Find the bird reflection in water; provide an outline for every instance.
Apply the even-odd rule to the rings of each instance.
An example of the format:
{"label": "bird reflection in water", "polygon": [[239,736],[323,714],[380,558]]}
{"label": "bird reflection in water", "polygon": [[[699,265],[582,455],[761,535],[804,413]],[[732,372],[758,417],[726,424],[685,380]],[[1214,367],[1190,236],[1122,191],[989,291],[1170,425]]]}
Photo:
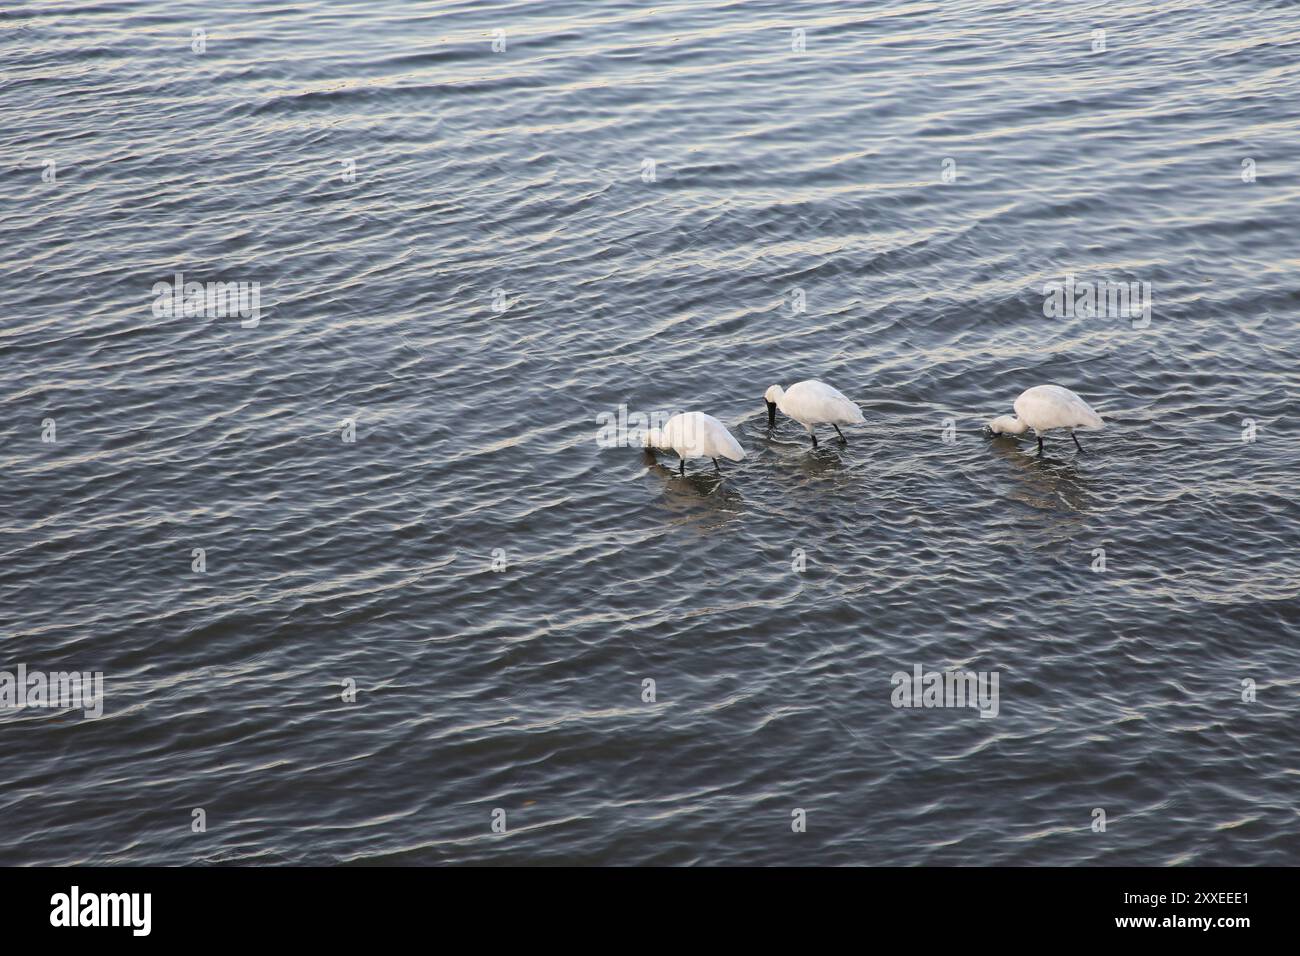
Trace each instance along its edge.
{"label": "bird reflection in water", "polygon": [[709,470],[680,475],[678,471],[659,462],[653,453],[647,451],[642,454],[648,475],[658,480],[663,492],[662,502],[671,511],[693,520],[703,519],[712,524],[733,519],[745,511],[745,499],[728,476]]}
{"label": "bird reflection in water", "polygon": [[800,441],[793,441],[786,437],[779,437],[770,431],[763,434],[749,434],[747,429],[746,437],[752,444],[760,446],[783,461],[797,465],[800,473],[813,477],[838,473],[851,469],[852,465],[845,460],[849,453],[849,446],[836,441],[819,444],[815,449]]}
{"label": "bird reflection in water", "polygon": [[990,439],[990,446],[1010,467],[1019,484],[1012,497],[1039,510],[1050,510],[1082,513],[1089,510],[1095,480],[1079,474],[1080,461],[1076,456],[1046,454],[1040,456],[1033,445],[1027,447],[1008,436],[996,436]]}

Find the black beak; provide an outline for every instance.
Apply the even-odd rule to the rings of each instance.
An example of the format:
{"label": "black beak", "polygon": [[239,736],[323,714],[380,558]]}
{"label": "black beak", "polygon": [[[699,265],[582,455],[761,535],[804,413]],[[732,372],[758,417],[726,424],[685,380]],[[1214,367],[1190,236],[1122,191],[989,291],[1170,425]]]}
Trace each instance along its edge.
{"label": "black beak", "polygon": [[777,405],[771,401],[767,402],[766,401],[768,413],[768,427],[771,428],[775,427],[776,419]]}

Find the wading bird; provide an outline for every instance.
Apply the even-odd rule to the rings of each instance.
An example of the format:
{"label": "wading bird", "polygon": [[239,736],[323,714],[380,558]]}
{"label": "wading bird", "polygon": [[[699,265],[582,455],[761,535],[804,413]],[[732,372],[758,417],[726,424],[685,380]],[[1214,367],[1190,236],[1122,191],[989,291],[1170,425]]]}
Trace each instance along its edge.
{"label": "wading bird", "polygon": [[779,385],[773,385],[766,392],[764,397],[767,404],[769,429],[775,426],[777,410],[803,425],[811,436],[813,448],[817,447],[817,439],[813,426],[820,424],[832,424],[841,440],[847,444],[847,440],[839,429],[839,425],[864,423],[864,417],[859,407],[835,388],[815,380],[806,380],[793,385],[787,392]]}
{"label": "wading bird", "polygon": [[1057,385],[1039,385],[1027,389],[1013,402],[1015,416],[1006,415],[995,418],[986,425],[993,435],[1006,434],[1019,435],[1032,428],[1037,438],[1038,454],[1043,454],[1043,435],[1050,430],[1065,429],[1069,432],[1079,450],[1084,451],[1074,433],[1077,428],[1095,430],[1105,428],[1102,419],[1081,397],[1071,390]]}
{"label": "wading bird", "polygon": [[713,459],[716,469],[720,470],[717,459],[721,456],[733,461],[741,461],[745,456],[744,449],[721,422],[712,416],[698,412],[688,412],[672,416],[661,428],[650,428],[643,434],[643,446],[649,449],[671,450],[680,457],[680,474],[685,475],[685,462],[687,458],[707,457]]}

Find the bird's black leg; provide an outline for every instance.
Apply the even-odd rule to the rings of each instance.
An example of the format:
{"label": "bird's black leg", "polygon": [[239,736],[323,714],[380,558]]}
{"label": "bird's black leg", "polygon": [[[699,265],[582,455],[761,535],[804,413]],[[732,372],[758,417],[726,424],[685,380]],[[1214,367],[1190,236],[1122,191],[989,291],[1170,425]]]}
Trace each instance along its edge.
{"label": "bird's black leg", "polygon": [[685,476],[685,460],[683,456],[679,460],[680,462],[679,473],[681,476]]}
{"label": "bird's black leg", "polygon": [[841,441],[847,444],[847,440],[838,427],[838,425],[832,424],[839,436]]}
{"label": "bird's black leg", "polygon": [[715,471],[718,471],[720,474],[720,467],[717,459],[715,458],[712,459],[715,465]]}
{"label": "bird's black leg", "polygon": [[1038,455],[1043,455],[1044,451],[1044,445],[1042,437],[1038,436],[1037,440],[1038,450]]}
{"label": "bird's black leg", "polygon": [[1075,442],[1076,446],[1080,452],[1083,452],[1084,450],[1081,445],[1078,441],[1077,436],[1071,431],[1071,436]]}
{"label": "bird's black leg", "polygon": [[816,437],[815,432],[810,431],[810,435],[812,443],[812,447],[815,448],[819,445]]}

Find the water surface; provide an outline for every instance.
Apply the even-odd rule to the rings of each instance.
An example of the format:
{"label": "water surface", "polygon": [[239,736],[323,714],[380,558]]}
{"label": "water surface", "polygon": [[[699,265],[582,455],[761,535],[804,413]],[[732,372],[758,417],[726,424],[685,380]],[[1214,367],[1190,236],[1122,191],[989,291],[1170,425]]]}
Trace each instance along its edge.
{"label": "water surface", "polygon": [[[0,498],[1,668],[103,670],[106,714],[0,711],[0,863],[1297,864],[1300,767],[1297,367],[1300,33],[1294,4],[976,2],[390,3],[58,3],[0,12],[0,226],[5,253]],[[599,415],[703,409],[726,422],[750,455],[721,474],[597,442]],[[1109,427],[1074,445],[985,439],[979,425],[1038,382],[1067,384],[1094,404]],[[867,422],[815,450],[789,419],[767,432],[763,390],[807,378],[828,380],[861,404]],[[891,707],[891,674],[918,666],[998,672],[1000,713]],[[186,278],[260,282],[260,321],[154,316],[155,283]],[[1044,317],[1043,286],[1066,278],[1151,283],[1152,319]]]}

